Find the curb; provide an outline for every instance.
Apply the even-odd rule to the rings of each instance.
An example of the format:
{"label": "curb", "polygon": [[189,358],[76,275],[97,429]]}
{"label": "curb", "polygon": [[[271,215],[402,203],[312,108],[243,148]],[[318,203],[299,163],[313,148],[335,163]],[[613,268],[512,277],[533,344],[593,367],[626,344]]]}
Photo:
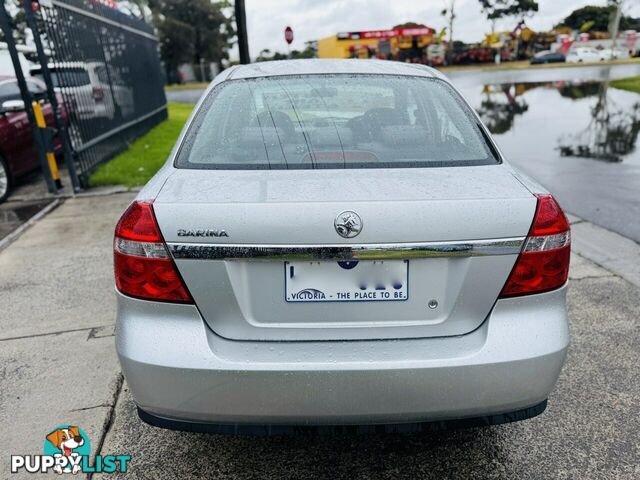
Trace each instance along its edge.
{"label": "curb", "polygon": [[79,193],[75,193],[67,192],[58,194],[36,195],[13,195],[10,197],[10,201],[23,201],[21,202],[31,201],[63,199],[107,196],[117,194],[134,192],[139,192],[142,187],[133,187],[131,188],[120,185],[116,185],[112,186],[108,186],[94,187],[83,191]]}
{"label": "curb", "polygon": [[640,245],[633,240],[574,215],[569,214],[568,217],[570,221],[572,234],[572,251],[602,268],[622,278],[635,286],[640,288]]}

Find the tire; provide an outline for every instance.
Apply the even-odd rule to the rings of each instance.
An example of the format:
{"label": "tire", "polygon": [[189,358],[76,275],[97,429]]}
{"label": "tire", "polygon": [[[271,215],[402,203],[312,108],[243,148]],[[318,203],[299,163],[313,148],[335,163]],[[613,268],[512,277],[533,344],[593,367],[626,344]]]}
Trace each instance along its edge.
{"label": "tire", "polygon": [[11,188],[11,175],[8,168],[7,164],[4,159],[0,156],[0,203],[5,201],[9,195]]}

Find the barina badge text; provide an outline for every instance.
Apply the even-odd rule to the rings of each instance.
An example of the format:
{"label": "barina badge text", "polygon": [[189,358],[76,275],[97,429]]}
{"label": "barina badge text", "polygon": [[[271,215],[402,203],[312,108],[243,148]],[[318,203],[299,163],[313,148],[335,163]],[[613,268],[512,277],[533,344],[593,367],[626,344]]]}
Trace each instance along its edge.
{"label": "barina badge text", "polygon": [[178,229],[177,234],[178,237],[228,237],[228,233],[224,230],[206,229]]}

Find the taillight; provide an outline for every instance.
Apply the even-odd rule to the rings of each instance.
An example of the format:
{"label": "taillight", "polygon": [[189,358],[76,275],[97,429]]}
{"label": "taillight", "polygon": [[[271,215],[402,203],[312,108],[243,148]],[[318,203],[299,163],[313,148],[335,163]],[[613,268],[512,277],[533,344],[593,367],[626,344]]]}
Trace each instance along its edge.
{"label": "taillight", "polygon": [[102,87],[93,86],[92,91],[92,95],[95,101],[102,101],[104,98],[104,91]]}
{"label": "taillight", "polygon": [[129,206],[116,226],[114,244],[114,266],[116,287],[123,294],[141,299],[185,303],[192,303],[193,301],[167,249],[157,224],[151,203],[136,201]]}
{"label": "taillight", "polygon": [[570,259],[570,228],[569,223],[561,208],[552,196],[548,194],[537,194],[537,207],[534,220],[523,248],[500,295],[502,297],[509,297],[543,292],[559,288],[567,282]]}

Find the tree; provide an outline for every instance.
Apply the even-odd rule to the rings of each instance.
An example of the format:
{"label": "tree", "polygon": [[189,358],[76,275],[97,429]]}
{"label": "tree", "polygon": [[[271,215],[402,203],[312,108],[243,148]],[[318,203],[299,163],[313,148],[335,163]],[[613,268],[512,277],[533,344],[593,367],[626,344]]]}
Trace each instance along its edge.
{"label": "tree", "polygon": [[194,43],[195,32],[191,26],[181,21],[171,17],[167,17],[158,25],[158,32],[160,40],[160,51],[162,60],[164,61],[167,79],[171,81],[180,64],[188,62],[193,58],[195,48]]}
{"label": "tree", "polygon": [[276,60],[294,59],[317,58],[317,41],[305,41],[305,50],[292,50],[289,55],[277,51],[272,53],[270,49],[266,48],[260,51],[259,55],[256,58],[256,62],[260,62]]}
{"label": "tree", "polygon": [[187,3],[183,0],[148,0],[148,6],[153,13],[154,22],[157,26],[160,38],[162,59],[165,63],[168,73],[175,71],[178,65],[185,62],[190,62],[195,64],[215,62],[221,65],[221,61],[228,58],[228,49],[235,35],[232,15],[225,15],[224,10],[230,8],[229,2],[225,1],[215,2],[211,0],[191,0]]}
{"label": "tree", "polygon": [[525,16],[538,11],[538,4],[537,0],[479,0],[483,11],[489,20],[494,20],[506,17],[515,16]]}
{"label": "tree", "polygon": [[318,41],[306,41],[304,50],[300,51],[296,50],[291,51],[290,58],[294,59],[317,58],[318,54],[317,52],[318,46]]}
{"label": "tree", "polygon": [[608,27],[609,19],[612,10],[610,6],[586,6],[575,10],[568,15],[558,26],[565,26],[575,30],[580,30],[586,23],[591,23],[591,27],[590,30],[597,31],[607,31]]}
{"label": "tree", "polygon": [[287,55],[283,53],[277,52],[272,53],[270,49],[266,48],[261,50],[259,54],[256,58],[256,62],[260,62],[276,60],[283,60],[287,59]]}
{"label": "tree", "polygon": [[[26,22],[25,14],[20,0],[10,0],[5,3],[5,7],[9,15],[14,38],[18,44],[25,43],[25,31],[27,27]],[[3,32],[0,31],[0,41],[4,42],[5,41]]]}
{"label": "tree", "polygon": [[193,31],[193,63],[199,63],[203,59],[209,61],[216,61],[227,57],[228,40],[234,33],[231,23],[221,10],[224,5],[220,3],[214,3],[209,0],[191,0],[187,2],[180,0],[163,0],[161,12],[165,18],[171,18],[190,26]]}
{"label": "tree", "polygon": [[[606,6],[587,6],[577,9],[572,12],[560,23],[555,26],[565,26],[575,30],[580,30],[588,23],[592,23],[588,31],[597,31],[606,32],[609,28],[609,24],[612,13],[617,6],[611,4]],[[640,18],[634,18],[622,15],[620,19],[620,29],[625,30],[640,29]]]}

